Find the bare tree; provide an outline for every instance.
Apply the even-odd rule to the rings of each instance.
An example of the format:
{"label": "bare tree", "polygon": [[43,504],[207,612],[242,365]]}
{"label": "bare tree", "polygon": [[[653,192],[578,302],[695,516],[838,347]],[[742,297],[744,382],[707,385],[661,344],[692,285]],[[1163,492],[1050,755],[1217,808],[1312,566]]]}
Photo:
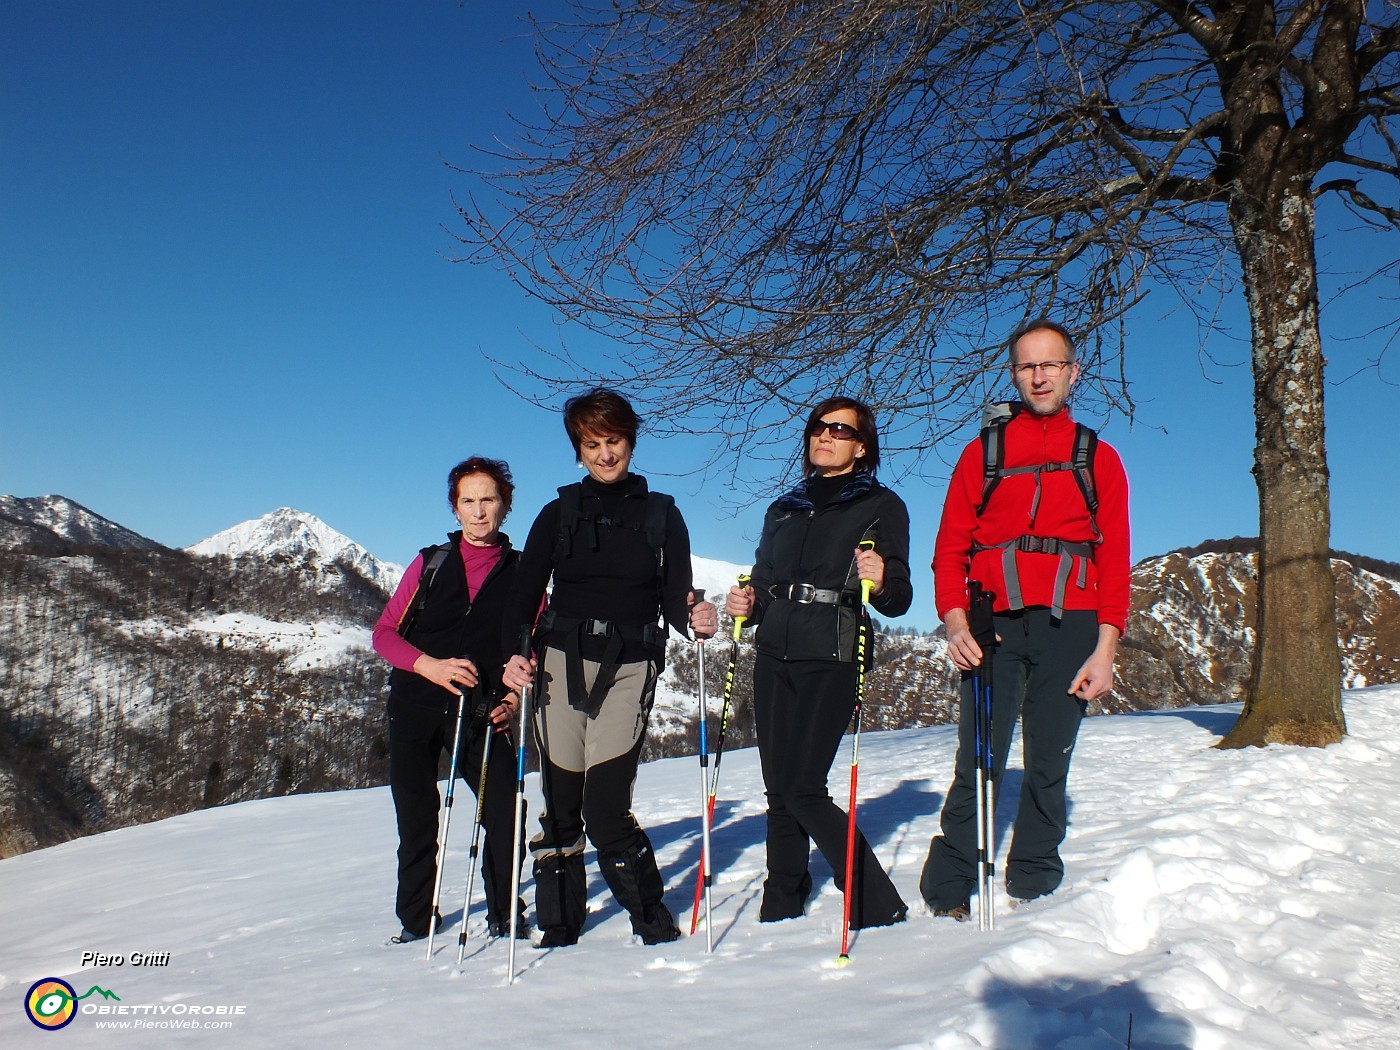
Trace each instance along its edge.
{"label": "bare tree", "polygon": [[1344,734],[1331,571],[1315,208],[1330,193],[1367,229],[1394,233],[1400,155],[1392,126],[1400,106],[1396,0],[1033,2],[872,0],[846,5],[793,0],[620,0],[596,9],[576,3],[571,24],[537,25],[545,115],[496,158],[461,209],[468,258],[502,260],[523,288],[623,346],[601,372],[558,353],[527,370],[548,393],[585,375],[641,392],[660,423],[713,432],[741,481],[756,443],[802,414],[815,396],[839,388],[878,402],[897,447],[926,451],[966,422],[1003,373],[1001,337],[1027,316],[1050,312],[1088,335],[1077,405],[1133,415],[1122,368],[1127,316],[1151,288],[1172,288],[1206,331],[1225,297],[1243,292],[1250,316],[1261,543],[1258,641],[1244,714],[1223,744],[1328,743]]}

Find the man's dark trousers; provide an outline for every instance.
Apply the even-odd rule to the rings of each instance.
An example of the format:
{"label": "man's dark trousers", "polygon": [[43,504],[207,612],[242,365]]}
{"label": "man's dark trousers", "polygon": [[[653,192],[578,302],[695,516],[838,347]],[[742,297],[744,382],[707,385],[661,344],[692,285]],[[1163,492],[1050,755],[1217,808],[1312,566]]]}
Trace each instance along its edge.
{"label": "man's dark trousers", "polygon": [[[998,792],[1017,718],[1022,720],[1024,777],[1007,861],[1006,884],[1010,897],[1028,899],[1054,892],[1064,875],[1058,849],[1067,829],[1066,787],[1071,757],[1086,704],[1066,690],[1099,640],[1096,612],[1068,609],[1061,620],[1052,620],[1049,609],[1035,608],[993,617],[999,640],[992,659],[994,797]],[[976,881],[976,754],[974,736],[975,711],[971,676],[963,675],[955,777],[942,810],[940,835],[933,838],[920,883],[921,893],[933,910],[948,910],[968,902]]]}

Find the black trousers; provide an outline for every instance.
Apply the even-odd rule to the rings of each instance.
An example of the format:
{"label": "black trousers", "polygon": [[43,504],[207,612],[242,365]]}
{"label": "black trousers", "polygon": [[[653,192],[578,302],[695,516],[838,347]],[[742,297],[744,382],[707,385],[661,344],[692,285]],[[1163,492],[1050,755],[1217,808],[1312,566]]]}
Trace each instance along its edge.
{"label": "black trousers", "polygon": [[[1018,716],[1022,722],[1024,776],[1006,866],[1006,888],[1011,897],[1029,899],[1053,892],[1062,881],[1064,868],[1058,851],[1067,831],[1067,782],[1071,758],[1086,704],[1066,691],[1074,676],[1098,643],[1098,620],[1094,611],[1066,611],[1061,621],[1052,620],[1048,609],[1035,608],[993,617],[999,641],[992,660],[993,798],[997,797]],[[972,680],[965,674],[961,692],[959,739],[954,778],[942,810],[940,835],[933,838],[919,887],[926,901],[934,909],[950,909],[967,902],[976,883],[976,758]]]}
{"label": "black trousers", "polygon": [[[390,700],[389,708],[390,785],[396,813],[399,837],[396,912],[403,927],[414,934],[427,933],[437,858],[438,816],[441,804],[438,788],[439,757],[445,752],[451,758],[457,709],[443,715],[428,707]],[[489,918],[508,921],[512,872],[510,860],[514,846],[513,822],[515,798],[516,751],[507,735],[495,733],[491,742],[483,812],[484,846],[481,867]],[[457,772],[475,794],[479,786],[487,731],[465,725]],[[453,804],[463,845],[460,854],[465,865],[473,809]]]}
{"label": "black trousers", "polygon": [[[812,883],[808,870],[811,844],[815,843],[835,873],[838,886],[844,887],[848,814],[832,800],[827,778],[855,707],[855,664],[826,661],[785,661],[760,653],[754,666],[755,723],[767,801],[767,876],[759,919],[773,921],[801,915]],[[863,835],[857,830],[851,901],[852,928],[887,924],[903,916],[906,906]]]}

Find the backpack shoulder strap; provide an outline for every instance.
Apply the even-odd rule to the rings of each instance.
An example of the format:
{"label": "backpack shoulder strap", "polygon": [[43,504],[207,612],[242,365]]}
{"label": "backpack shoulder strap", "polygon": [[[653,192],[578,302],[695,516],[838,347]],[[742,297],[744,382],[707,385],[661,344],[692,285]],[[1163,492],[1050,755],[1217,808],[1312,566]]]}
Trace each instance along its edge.
{"label": "backpack shoulder strap", "polygon": [[1074,445],[1071,463],[1074,476],[1083,496],[1091,518],[1097,514],[1098,500],[1093,470],[1098,440],[1096,432],[1085,425],[1077,423]]}
{"label": "backpack shoulder strap", "polygon": [[656,553],[658,590],[664,580],[665,562],[665,549],[667,537],[667,522],[670,510],[674,505],[674,499],[669,495],[648,490],[647,505],[643,530],[648,543]]}
{"label": "backpack shoulder strap", "polygon": [[582,517],[581,483],[574,483],[558,488],[559,502],[558,528],[553,551],[552,564],[557,567],[571,551],[572,535]]}
{"label": "backpack shoulder strap", "polygon": [[985,511],[992,494],[1002,478],[1005,458],[1004,435],[1005,425],[1019,412],[1019,405],[1014,406],[1009,403],[1000,403],[984,407],[980,437],[983,454],[983,481],[980,501],[975,512],[979,516]]}
{"label": "backpack shoulder strap", "polygon": [[451,543],[444,543],[421,549],[421,554],[423,561],[422,571],[413,598],[407,607],[399,625],[399,634],[406,637],[421,611],[426,605],[433,582],[439,570],[450,554],[451,550]]}

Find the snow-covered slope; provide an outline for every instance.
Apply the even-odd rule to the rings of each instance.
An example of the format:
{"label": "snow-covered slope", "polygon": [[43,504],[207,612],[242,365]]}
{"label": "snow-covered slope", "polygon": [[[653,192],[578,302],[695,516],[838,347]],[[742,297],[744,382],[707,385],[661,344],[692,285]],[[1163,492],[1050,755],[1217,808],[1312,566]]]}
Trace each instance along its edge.
{"label": "snow-covered slope", "polygon": [[63,496],[51,495],[23,498],[0,494],[0,547],[9,548],[24,546],[32,549],[51,550],[69,547],[93,547],[116,550],[162,550],[162,545],[99,515]]}
{"label": "snow-covered slope", "polygon": [[403,567],[377,558],[355,542],[330,527],[313,515],[289,508],[280,508],[260,518],[244,522],[186,548],[193,554],[204,556],[226,555],[237,558],[249,557],[285,560],[319,567],[329,586],[336,578],[335,565],[341,564],[352,568],[382,590],[392,592],[403,572]]}
{"label": "snow-covered slope", "polygon": [[[702,935],[651,949],[636,942],[588,856],[591,918],[578,945],[547,952],[520,945],[515,983],[506,986],[508,944],[484,941],[480,886],[475,891],[464,965],[456,962],[468,859],[470,807],[456,806],[442,896],[447,923],[426,960],[425,945],[391,946],[395,836],[392,804],[386,788],[270,799],[193,813],[0,861],[0,1046],[37,1046],[49,1037],[26,1020],[23,1003],[33,983],[61,977],[84,999],[59,1040],[64,1046],[321,1047],[430,1046],[462,1038],[475,1048],[534,1046],[575,1050],[625,1043],[686,1050],[831,1047],[841,1050],[1394,1050],[1400,1046],[1400,739],[1400,687],[1349,692],[1344,700],[1351,736],[1328,749],[1215,750],[1211,746],[1238,713],[1232,706],[1110,716],[1085,722],[1071,775],[1072,828],[1064,850],[1068,878],[1056,895],[1012,911],[999,901],[995,932],[928,917],[918,907],[918,876],[952,767],[952,727],[865,735],[861,751],[861,823],[914,912],[904,925],[855,934],[849,968],[836,967],[842,902],[820,857],[812,862],[817,891],[804,918],[767,926],[756,922],[763,867],[763,796],[754,752],[734,751],[725,759],[714,839],[713,954]],[[687,927],[700,846],[695,760],[644,765],[637,785],[637,815],[654,842],[672,906]],[[537,776],[527,778],[532,815],[539,805]],[[98,1025],[150,1026],[122,1037]],[[1003,858],[1010,810],[998,816]],[[1014,766],[1003,801],[1016,798]]]}

